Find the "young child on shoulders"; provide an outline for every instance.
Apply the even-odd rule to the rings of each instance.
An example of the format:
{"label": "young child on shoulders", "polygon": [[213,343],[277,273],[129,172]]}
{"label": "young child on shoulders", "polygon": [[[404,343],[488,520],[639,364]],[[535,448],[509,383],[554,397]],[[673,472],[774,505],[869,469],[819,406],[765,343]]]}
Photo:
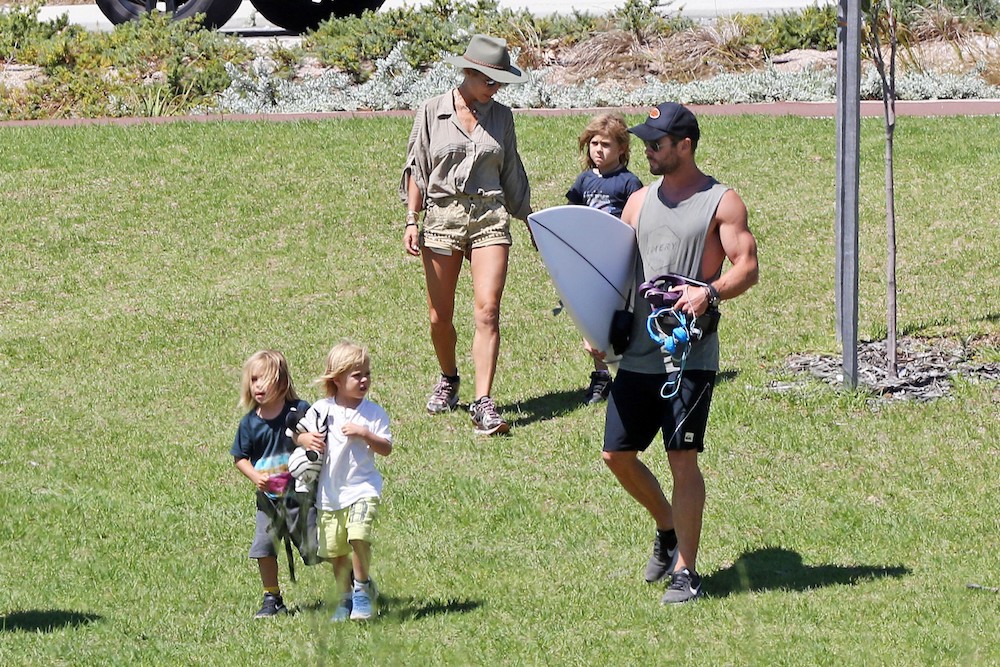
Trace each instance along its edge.
{"label": "young child on shoulders", "polygon": [[[308,403],[298,398],[290,374],[287,361],[281,353],[273,350],[255,352],[244,364],[242,372],[240,406],[250,409],[241,420],[231,450],[235,466],[256,488],[256,527],[249,553],[250,559],[256,559],[264,593],[262,606],[255,617],[264,618],[286,613],[279,582],[275,534],[288,534],[307,562],[311,560],[304,549],[308,547],[297,537],[302,532],[290,527],[299,525],[298,507],[284,502],[283,495],[289,490],[287,464],[294,446],[286,431],[286,417],[293,408],[303,414],[309,407]],[[315,529],[314,512],[310,524]]]}
{"label": "young child on shoulders", "polygon": [[[566,194],[569,203],[597,208],[620,218],[626,202],[632,194],[643,187],[641,181],[627,169],[630,153],[628,127],[623,117],[616,113],[605,113],[594,117],[578,138],[578,148],[584,169]],[[585,404],[599,403],[607,399],[611,385],[611,377],[607,364],[594,356],[594,371],[584,399]],[[584,346],[588,353],[592,353],[585,340]]]}
{"label": "young child on shoulders", "polygon": [[383,408],[367,399],[371,379],[370,360],[367,350],[346,340],[334,346],[327,355],[325,371],[318,381],[324,385],[326,397],[316,402],[308,411],[304,420],[307,425],[325,425],[327,433],[309,432],[296,435],[296,443],[309,448],[324,447],[323,464],[317,485],[316,500],[319,530],[319,556],[332,562],[337,583],[338,601],[332,620],[337,621],[370,619],[374,614],[377,593],[370,571],[373,526],[379,506],[383,480],[375,465],[375,455],[388,456],[393,448],[388,416]]}

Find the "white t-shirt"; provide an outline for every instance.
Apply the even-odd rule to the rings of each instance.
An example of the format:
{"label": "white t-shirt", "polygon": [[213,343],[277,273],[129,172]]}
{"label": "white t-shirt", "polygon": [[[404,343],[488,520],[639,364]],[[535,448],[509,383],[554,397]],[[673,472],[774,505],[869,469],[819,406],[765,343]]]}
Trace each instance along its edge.
{"label": "white t-shirt", "polygon": [[392,442],[388,415],[380,406],[366,399],[355,409],[338,406],[333,398],[324,398],[313,404],[307,413],[305,423],[311,425],[326,425],[327,433],[323,464],[317,486],[316,507],[326,511],[336,511],[347,507],[364,498],[381,497],[382,477],[375,466],[374,454],[363,439],[344,435],[341,428],[349,422],[366,427],[373,433]]}

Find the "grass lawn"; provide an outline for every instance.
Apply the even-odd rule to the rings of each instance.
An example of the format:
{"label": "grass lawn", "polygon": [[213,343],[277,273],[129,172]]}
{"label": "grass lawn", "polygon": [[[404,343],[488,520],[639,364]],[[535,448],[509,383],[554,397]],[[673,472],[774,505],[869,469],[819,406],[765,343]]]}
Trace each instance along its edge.
{"label": "grass lawn", "polygon": [[[401,250],[402,206],[395,194],[410,120],[398,118],[291,123],[228,123],[0,129],[0,481],[9,492],[0,499],[0,665],[496,664],[984,665],[1000,663],[997,594],[965,585],[1000,586],[1000,434],[997,383],[960,380],[945,401],[883,404],[816,384],[788,394],[768,390],[793,352],[838,352],[834,331],[834,122],[801,118],[704,117],[699,163],[742,193],[761,249],[761,284],[723,309],[723,380],[717,388],[703,465],[709,494],[699,565],[708,597],[694,605],[665,609],[641,575],[652,537],[652,524],[599,461],[604,411],[579,405],[590,367],[567,315],[552,316],[556,295],[518,222],[503,315],[503,341],[494,395],[514,426],[509,438],[477,439],[463,411],[431,419],[422,408],[437,370],[428,338],[421,266]],[[373,357],[373,396],[392,416],[396,451],[381,463],[387,484],[372,566],[383,594],[382,617],[366,625],[329,623],[330,570],[301,567],[293,585],[282,562],[285,598],[299,613],[267,623],[251,619],[261,595],[255,566],[245,558],[252,531],[253,494],[227,454],[241,413],[237,406],[240,365],[259,347],[284,350],[301,394],[313,401],[324,354],[342,336],[367,344]],[[966,340],[978,360],[1000,361],[999,157],[995,118],[899,119],[896,142],[901,334]],[[860,333],[865,339],[884,336],[884,213],[881,120],[863,121]],[[579,167],[572,146],[587,117],[517,117],[519,137],[537,208],[560,204]],[[470,377],[471,292],[467,272],[459,285],[460,368]],[[667,483],[666,457],[656,444],[645,459]],[[632,170],[649,183],[645,160],[637,151]]]}

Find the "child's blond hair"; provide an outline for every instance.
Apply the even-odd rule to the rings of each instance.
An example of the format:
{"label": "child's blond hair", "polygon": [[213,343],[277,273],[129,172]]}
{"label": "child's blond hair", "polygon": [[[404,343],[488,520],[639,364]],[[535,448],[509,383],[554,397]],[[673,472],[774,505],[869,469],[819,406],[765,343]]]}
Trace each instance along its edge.
{"label": "child's blond hair", "polygon": [[294,388],[287,361],[282,353],[274,350],[261,350],[250,356],[243,365],[241,382],[240,405],[247,409],[256,409],[259,405],[253,394],[253,378],[256,377],[262,380],[266,386],[274,388],[279,395],[283,394],[284,401],[298,401],[298,396]]}
{"label": "child's blond hair", "polygon": [[324,374],[316,382],[323,385],[327,397],[336,397],[337,389],[334,379],[358,366],[370,366],[370,358],[366,349],[350,341],[344,340],[334,346],[327,355]]}
{"label": "child's blond hair", "polygon": [[584,169],[592,169],[597,167],[590,156],[589,145],[594,136],[601,135],[608,138],[618,145],[622,151],[619,160],[621,168],[626,168],[629,162],[630,154],[630,139],[624,117],[620,114],[615,112],[609,112],[594,117],[579,137],[578,141],[581,160]]}

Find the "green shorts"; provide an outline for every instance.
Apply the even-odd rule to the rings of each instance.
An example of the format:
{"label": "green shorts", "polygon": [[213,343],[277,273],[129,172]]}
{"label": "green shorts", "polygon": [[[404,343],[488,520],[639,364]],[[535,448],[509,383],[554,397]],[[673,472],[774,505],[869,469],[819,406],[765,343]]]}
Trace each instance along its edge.
{"label": "green shorts", "polygon": [[318,555],[322,558],[336,558],[351,553],[350,541],[359,540],[372,543],[373,526],[380,502],[378,496],[357,501],[348,507],[335,511],[319,510],[318,515],[319,542]]}
{"label": "green shorts", "polygon": [[455,250],[467,255],[471,249],[495,245],[511,245],[510,217],[502,203],[491,197],[472,196],[431,201],[428,205],[421,233],[421,245],[441,254],[449,254]]}

